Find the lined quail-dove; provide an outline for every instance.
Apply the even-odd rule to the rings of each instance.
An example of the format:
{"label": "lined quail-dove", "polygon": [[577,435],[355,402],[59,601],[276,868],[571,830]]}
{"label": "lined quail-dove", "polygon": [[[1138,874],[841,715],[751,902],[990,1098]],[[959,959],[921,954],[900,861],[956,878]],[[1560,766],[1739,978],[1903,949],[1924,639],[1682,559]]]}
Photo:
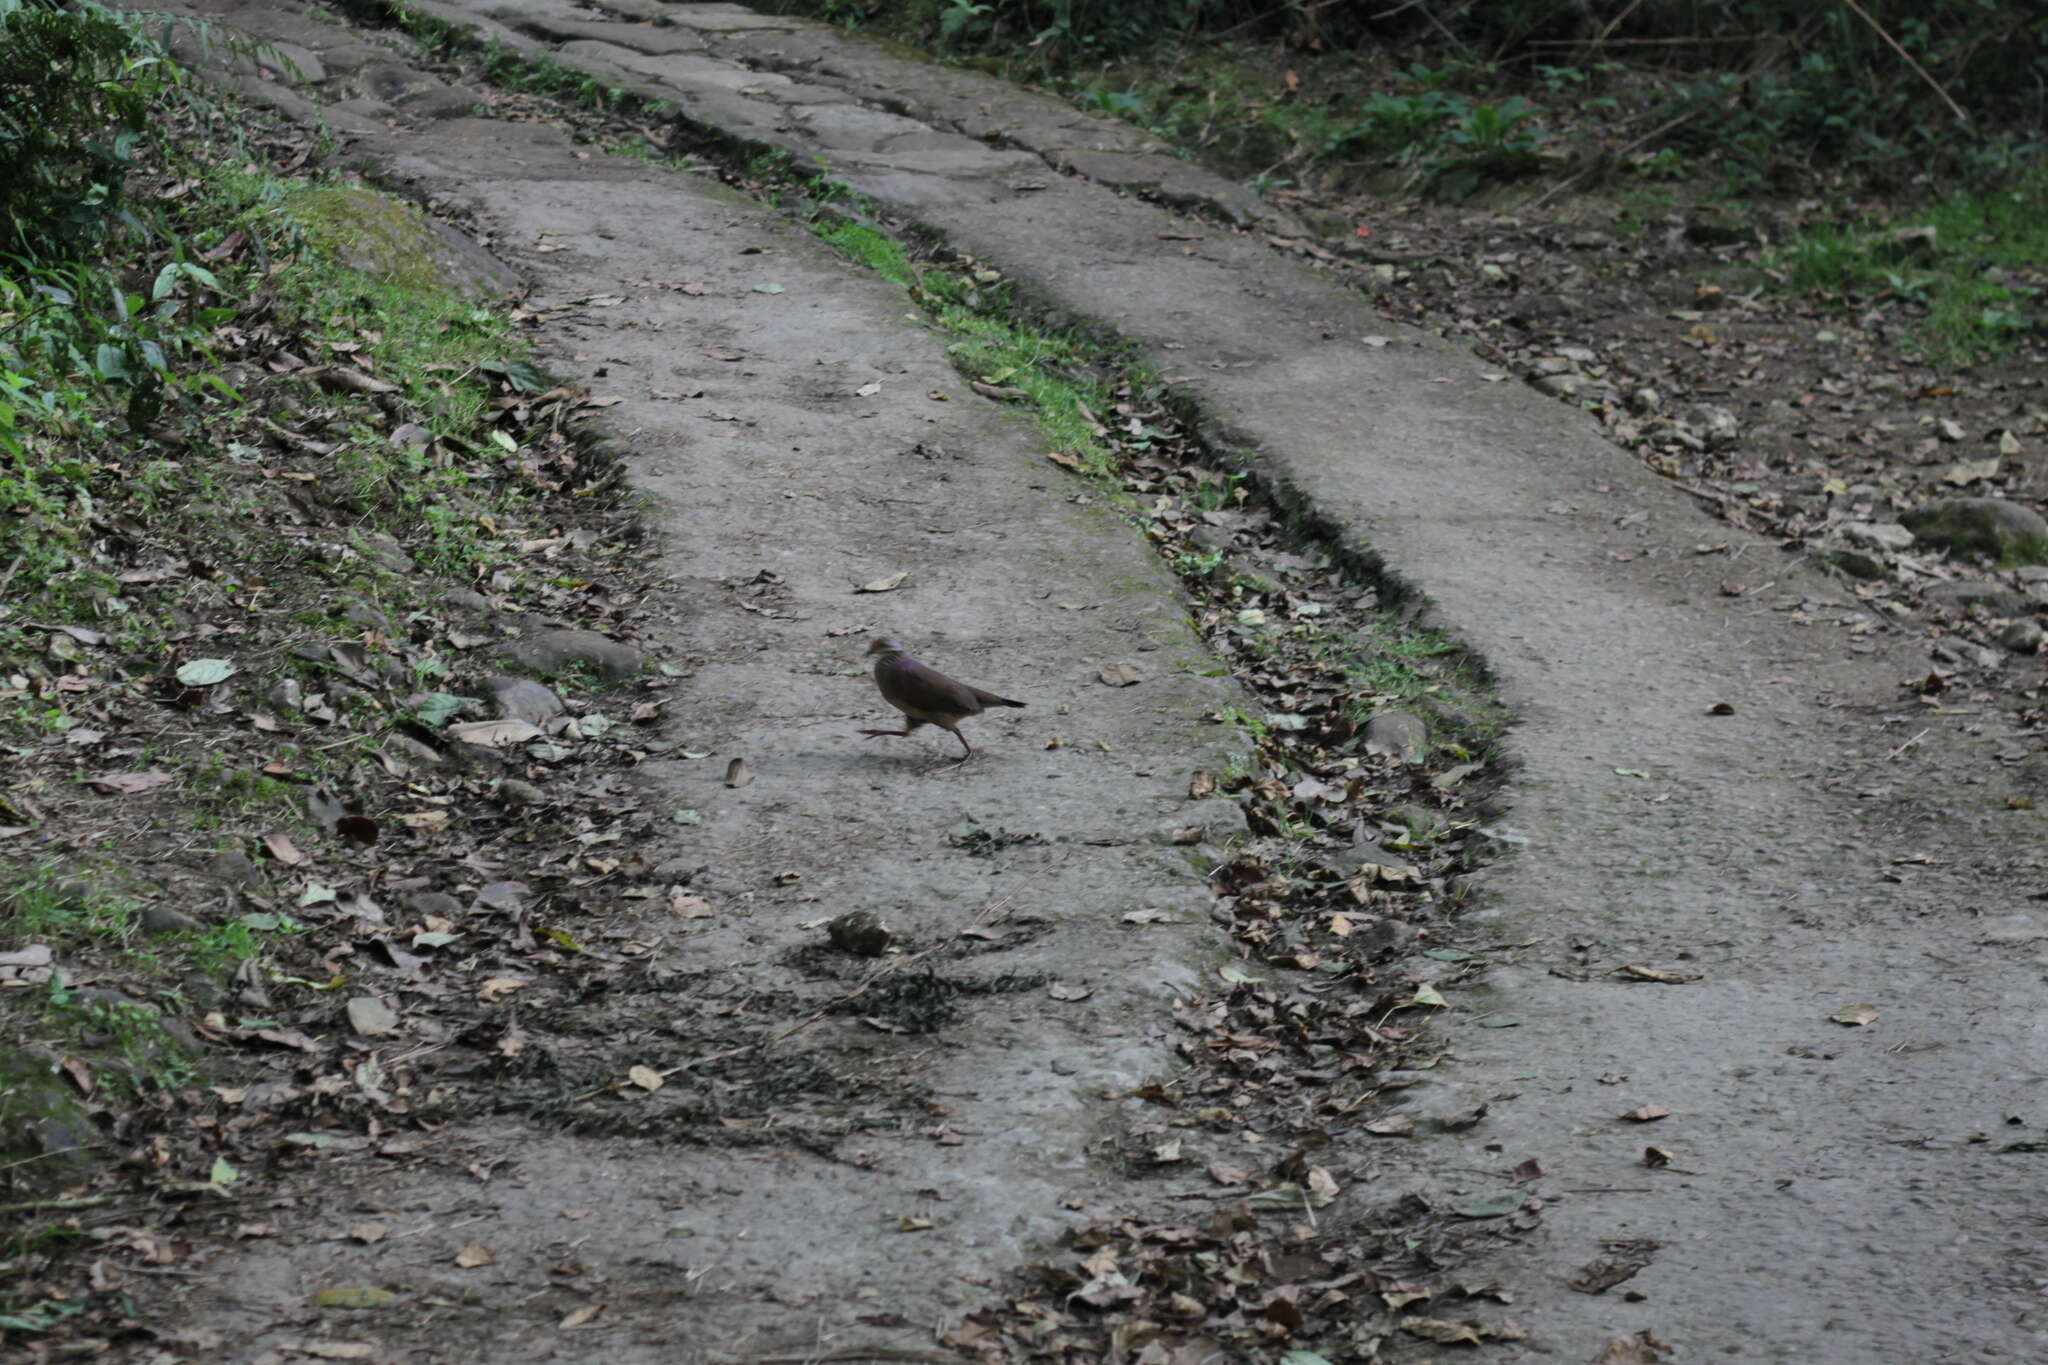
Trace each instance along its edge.
{"label": "lined quail-dove", "polygon": [[893,637],[873,638],[866,653],[877,657],[873,675],[884,700],[907,718],[904,730],[865,729],[859,732],[868,737],[907,737],[923,724],[934,724],[954,734],[966,751],[962,762],[973,755],[972,747],[959,730],[959,722],[984,711],[989,706],[1021,707],[1025,704],[959,682],[935,670],[910,655]]}

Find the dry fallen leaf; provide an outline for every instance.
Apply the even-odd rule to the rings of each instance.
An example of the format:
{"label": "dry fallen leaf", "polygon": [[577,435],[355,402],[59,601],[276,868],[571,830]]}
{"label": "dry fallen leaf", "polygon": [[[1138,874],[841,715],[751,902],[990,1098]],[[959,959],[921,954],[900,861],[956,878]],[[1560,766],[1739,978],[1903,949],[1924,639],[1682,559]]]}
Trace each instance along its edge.
{"label": "dry fallen leaf", "polygon": [[629,1069],[628,1078],[632,1084],[650,1093],[660,1090],[665,1084],[664,1078],[657,1072],[643,1065],[634,1065]]}
{"label": "dry fallen leaf", "polygon": [[461,1249],[454,1258],[457,1265],[465,1269],[482,1267],[495,1263],[495,1258],[491,1252],[479,1242],[472,1242]]}
{"label": "dry fallen leaf", "polygon": [[904,584],[908,577],[907,571],[899,571],[891,575],[861,584],[856,589],[856,593],[883,593],[895,590]]}
{"label": "dry fallen leaf", "polygon": [[1143,673],[1136,667],[1127,663],[1113,663],[1101,666],[1098,671],[1099,680],[1106,685],[1113,687],[1125,687],[1135,685],[1143,680]]}
{"label": "dry fallen leaf", "polygon": [[742,788],[754,781],[751,771],[743,758],[735,757],[729,761],[724,780],[725,785],[729,788]]}
{"label": "dry fallen leaf", "polygon": [[1655,1105],[1644,1105],[1634,1110],[1623,1113],[1619,1117],[1625,1120],[1642,1123],[1656,1121],[1668,1116],[1673,1112],[1666,1107]]}
{"label": "dry fallen leaf", "polygon": [[1201,799],[1213,793],[1217,785],[1215,777],[1210,772],[1198,770],[1191,775],[1188,790],[1189,799]]}
{"label": "dry fallen leaf", "polygon": [[1880,1016],[1879,1008],[1868,1001],[1838,1009],[1827,1016],[1831,1021],[1850,1027],[1866,1026],[1876,1021]]}
{"label": "dry fallen leaf", "polygon": [[541,737],[544,733],[539,727],[526,721],[513,719],[492,720],[456,723],[447,727],[446,733],[456,741],[488,747],[505,747]]}
{"label": "dry fallen leaf", "polygon": [[110,793],[119,794],[135,794],[168,784],[173,780],[171,774],[156,770],[143,772],[101,774],[87,779],[88,785]]}

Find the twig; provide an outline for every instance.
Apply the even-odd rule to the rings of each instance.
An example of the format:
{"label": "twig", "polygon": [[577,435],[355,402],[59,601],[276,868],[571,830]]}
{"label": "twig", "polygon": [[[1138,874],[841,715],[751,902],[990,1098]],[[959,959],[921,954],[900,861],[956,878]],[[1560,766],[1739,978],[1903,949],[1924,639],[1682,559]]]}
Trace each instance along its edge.
{"label": "twig", "polygon": [[1620,24],[1640,7],[1642,0],[1630,0],[1629,4],[1622,9],[1613,19],[1604,26],[1593,41],[1592,46],[1597,47],[1604,45],[1615,30]]}
{"label": "twig", "polygon": [[88,1197],[65,1198],[31,1201],[0,1205],[0,1214],[22,1212],[51,1211],[90,1208],[115,1202],[115,1196],[86,1196]]}
{"label": "twig", "polygon": [[[833,1011],[861,997],[886,977],[956,943],[970,930],[978,927],[1028,889],[1045,873],[1070,861],[1073,855],[1063,858],[1039,868],[1014,888],[986,904],[968,921],[947,937],[915,953],[892,960],[879,968],[852,990],[827,1002],[810,1015],[773,1036],[737,1047],[699,1057],[655,1073],[664,1079],[682,1072],[773,1046],[812,1026]],[[623,1088],[631,1082],[608,1082],[571,1098],[572,1104]]]}
{"label": "twig", "polygon": [[[1701,105],[1694,106],[1621,147],[1612,155],[1617,158],[1624,156],[1639,146],[1672,130],[1698,116],[1707,106]],[[1518,213],[1533,212],[1582,179],[1593,170],[1594,166],[1587,166],[1549,189],[1535,199],[1517,209]]]}
{"label": "twig", "polygon": [[1857,0],[1844,0],[1845,4],[1871,27],[1885,43],[1921,77],[1942,99],[1954,113],[1959,121],[1966,124],[1970,122],[1969,116],[1942,85],[1871,16]]}
{"label": "twig", "polygon": [[1924,729],[1887,753],[1887,759],[1892,759],[1900,757],[1909,749],[1917,744],[1931,733],[1931,727]]}

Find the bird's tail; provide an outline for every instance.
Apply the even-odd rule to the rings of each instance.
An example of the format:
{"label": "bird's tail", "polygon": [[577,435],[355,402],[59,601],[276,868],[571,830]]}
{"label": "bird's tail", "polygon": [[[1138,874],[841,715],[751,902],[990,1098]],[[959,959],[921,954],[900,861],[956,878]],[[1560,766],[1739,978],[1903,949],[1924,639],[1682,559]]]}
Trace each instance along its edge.
{"label": "bird's tail", "polygon": [[1024,702],[1006,698],[975,688],[973,692],[977,699],[985,706],[1000,706],[1022,708],[1026,706]]}

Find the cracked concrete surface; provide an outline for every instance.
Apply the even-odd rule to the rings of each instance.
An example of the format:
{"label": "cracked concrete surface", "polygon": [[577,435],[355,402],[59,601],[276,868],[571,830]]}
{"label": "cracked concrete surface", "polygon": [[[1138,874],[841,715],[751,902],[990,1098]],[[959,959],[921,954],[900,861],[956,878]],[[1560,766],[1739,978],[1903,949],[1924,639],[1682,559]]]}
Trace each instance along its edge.
{"label": "cracked concrete surface", "polygon": [[[1519,1162],[1540,1161],[1543,1228],[1490,1265],[1531,1337],[1503,1358],[1589,1360],[1609,1337],[1648,1328],[1692,1358],[1824,1362],[2038,1359],[2048,1354],[2048,1202],[2030,1158],[1992,1150],[2048,1121],[2043,942],[1980,932],[1984,920],[2043,926],[2019,847],[2034,826],[1967,773],[1968,718],[1911,715],[1936,741],[1895,757],[1898,683],[1926,667],[1908,652],[1853,657],[1824,618],[1833,590],[1768,546],[1711,521],[1567,408],[1499,378],[1462,349],[1380,318],[1370,298],[1265,241],[1292,225],[1243,189],[1161,154],[1141,132],[971,74],[917,66],[810,24],[718,5],[419,0],[411,7],[676,106],[706,131],[798,154],[1020,280],[1053,309],[1116,330],[1194,406],[1214,444],[1250,451],[1267,479],[1426,602],[1430,618],[1474,648],[1515,710],[1513,808],[1471,920],[1529,948],[1445,1022],[1458,1059],[1448,1084],[1491,1104],[1485,1124],[1417,1145],[1398,1180],[1433,1193],[1505,1187]],[[1066,502],[1023,433],[966,401],[934,408],[925,392],[965,390],[888,294],[772,218],[701,184],[569,151],[550,130],[445,116],[460,101],[421,87],[385,104],[361,79],[385,53],[274,0],[206,11],[306,47],[333,126],[386,176],[477,213],[541,303],[624,291],[630,308],[578,319],[567,306],[547,336],[557,367],[633,397],[617,418],[664,510],[692,679],[693,724],[770,775],[736,798],[684,763],[663,774],[679,802],[724,807],[708,833],[743,867],[846,841],[812,886],[838,907],[881,886],[916,888],[911,905],[959,907],[974,896],[902,850],[900,832],[984,807],[1074,836],[1163,810],[1222,685],[1180,673],[1129,711],[1086,678],[1097,656],[1146,643],[1173,658],[1193,653],[1164,578],[1126,531]],[[1086,1174],[1072,1156],[1098,1090],[1157,1064],[1144,1000],[1203,950],[1191,926],[1172,948],[1101,960],[1105,995],[1082,1020],[981,1022],[951,1063],[1044,1107],[1013,1115],[998,1141],[900,1166],[905,1195],[928,1180],[951,1189],[959,1234],[889,1262],[889,1289],[938,1314],[961,1299],[934,1287],[962,1264],[993,1269],[1051,1226],[1033,1213]],[[845,584],[908,565],[920,588],[889,613],[945,667],[1021,693],[1042,709],[977,723],[1003,760],[937,780],[878,782],[878,757],[841,742],[862,699],[826,629],[875,615]],[[1199,915],[1200,888],[1152,849],[1050,873],[1039,892],[1072,933],[1102,936],[1088,906],[1156,895]],[[799,621],[773,623],[715,608],[725,584],[765,569],[785,576]],[[1574,1293],[1566,1284],[1615,1237],[1661,1244],[1624,1292]],[[1116,747],[1113,762],[1030,753],[1059,701]],[[975,463],[940,496],[899,451],[934,437]],[[831,1263],[776,1262],[784,1240],[746,1263],[746,1276],[843,1288]],[[1079,618],[1048,616],[1043,599],[1113,580],[1144,586]],[[696,407],[646,395],[700,385],[755,424],[707,426]],[[685,275],[716,280],[715,303],[684,305],[641,282]],[[1872,768],[1902,773],[1917,802],[1858,799]],[[1036,1048],[1080,1061],[1082,1080],[1048,1086],[1029,1059]],[[1884,1011],[1876,1027],[1844,1031],[1827,1013],[1866,999]],[[806,1211],[831,1207],[829,1171],[790,1186]],[[725,1227],[767,1228],[788,1207],[744,1202]],[[768,243],[781,296],[748,295],[764,270],[744,245]],[[694,358],[720,338],[750,351],[746,371]],[[1698,972],[1683,985],[1625,978],[1629,962]],[[830,359],[850,368],[804,392],[773,391]],[[658,1240],[615,1248],[623,1265],[668,1254]],[[1673,1114],[1640,1127],[1617,1117],[1647,1103]],[[570,252],[532,254],[541,232],[562,232]],[[849,399],[856,376],[885,383],[873,402]],[[1672,1153],[1669,1169],[1644,1168],[1646,1143]],[[248,88],[301,102],[254,73]]]}

